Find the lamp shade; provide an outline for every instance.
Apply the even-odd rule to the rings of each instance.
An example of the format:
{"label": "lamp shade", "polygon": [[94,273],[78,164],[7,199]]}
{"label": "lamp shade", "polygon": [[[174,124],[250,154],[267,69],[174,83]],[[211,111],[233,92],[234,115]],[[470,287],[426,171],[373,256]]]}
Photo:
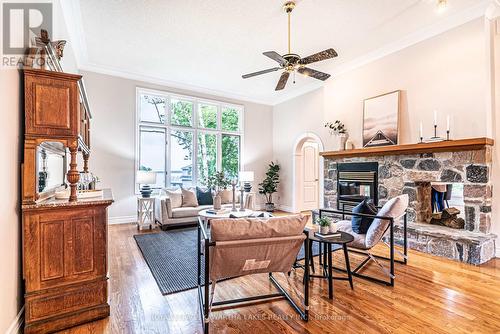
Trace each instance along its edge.
{"label": "lamp shade", "polygon": [[152,171],[148,171],[138,170],[136,174],[136,183],[139,184],[156,184],[156,173]]}
{"label": "lamp shade", "polygon": [[252,171],[240,171],[239,174],[239,181],[242,182],[253,182],[254,180],[254,172]]}

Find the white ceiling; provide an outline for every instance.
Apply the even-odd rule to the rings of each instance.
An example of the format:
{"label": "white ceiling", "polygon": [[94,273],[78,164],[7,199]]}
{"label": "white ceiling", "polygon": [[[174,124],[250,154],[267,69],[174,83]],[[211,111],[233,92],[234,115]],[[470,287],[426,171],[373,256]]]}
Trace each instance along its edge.
{"label": "white ceiling", "polygon": [[[246,100],[274,104],[319,86],[322,82],[297,75],[295,85],[290,79],[284,91],[274,92],[280,71],[244,80],[240,76],[246,73],[273,67],[277,64],[261,54],[265,51],[274,50],[281,54],[286,53],[287,42],[286,17],[281,8],[282,0],[109,0],[80,0],[79,17],[81,26],[78,30],[82,55],[80,68],[137,78],[144,78],[169,85]],[[448,9],[443,13],[437,13],[435,0],[300,0],[292,16],[292,52],[305,56],[332,47],[338,52],[339,57],[309,66],[334,74],[347,67],[362,62],[366,55],[375,55],[411,44],[479,16],[489,1],[485,0],[448,0]]]}

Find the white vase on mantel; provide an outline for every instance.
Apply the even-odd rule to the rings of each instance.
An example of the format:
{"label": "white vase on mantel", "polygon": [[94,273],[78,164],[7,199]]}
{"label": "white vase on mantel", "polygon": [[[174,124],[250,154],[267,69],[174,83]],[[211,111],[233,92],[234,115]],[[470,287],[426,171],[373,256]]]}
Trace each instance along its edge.
{"label": "white vase on mantel", "polygon": [[337,151],[344,151],[346,142],[349,136],[347,133],[341,133],[331,132],[332,150]]}

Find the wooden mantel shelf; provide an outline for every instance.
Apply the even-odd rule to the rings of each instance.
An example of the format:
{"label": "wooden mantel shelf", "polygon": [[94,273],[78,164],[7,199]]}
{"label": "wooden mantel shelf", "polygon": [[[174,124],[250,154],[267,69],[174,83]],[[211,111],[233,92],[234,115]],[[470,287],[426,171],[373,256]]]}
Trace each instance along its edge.
{"label": "wooden mantel shelf", "polygon": [[479,150],[484,148],[487,146],[493,146],[494,140],[490,138],[483,137],[479,138],[452,140],[439,142],[427,143],[407,144],[356,149],[340,151],[331,151],[321,152],[320,155],[327,158],[343,158],[369,156],[391,155],[414,154],[424,153],[445,152]]}

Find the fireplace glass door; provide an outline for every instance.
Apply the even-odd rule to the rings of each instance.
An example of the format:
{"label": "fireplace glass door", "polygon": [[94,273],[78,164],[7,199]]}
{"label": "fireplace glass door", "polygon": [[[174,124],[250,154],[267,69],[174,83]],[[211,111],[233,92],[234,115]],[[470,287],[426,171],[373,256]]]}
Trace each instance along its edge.
{"label": "fireplace glass door", "polygon": [[356,181],[339,181],[340,191],[339,195],[346,201],[359,202],[366,198],[372,198],[373,196],[371,188],[372,188],[372,183],[367,183]]}

